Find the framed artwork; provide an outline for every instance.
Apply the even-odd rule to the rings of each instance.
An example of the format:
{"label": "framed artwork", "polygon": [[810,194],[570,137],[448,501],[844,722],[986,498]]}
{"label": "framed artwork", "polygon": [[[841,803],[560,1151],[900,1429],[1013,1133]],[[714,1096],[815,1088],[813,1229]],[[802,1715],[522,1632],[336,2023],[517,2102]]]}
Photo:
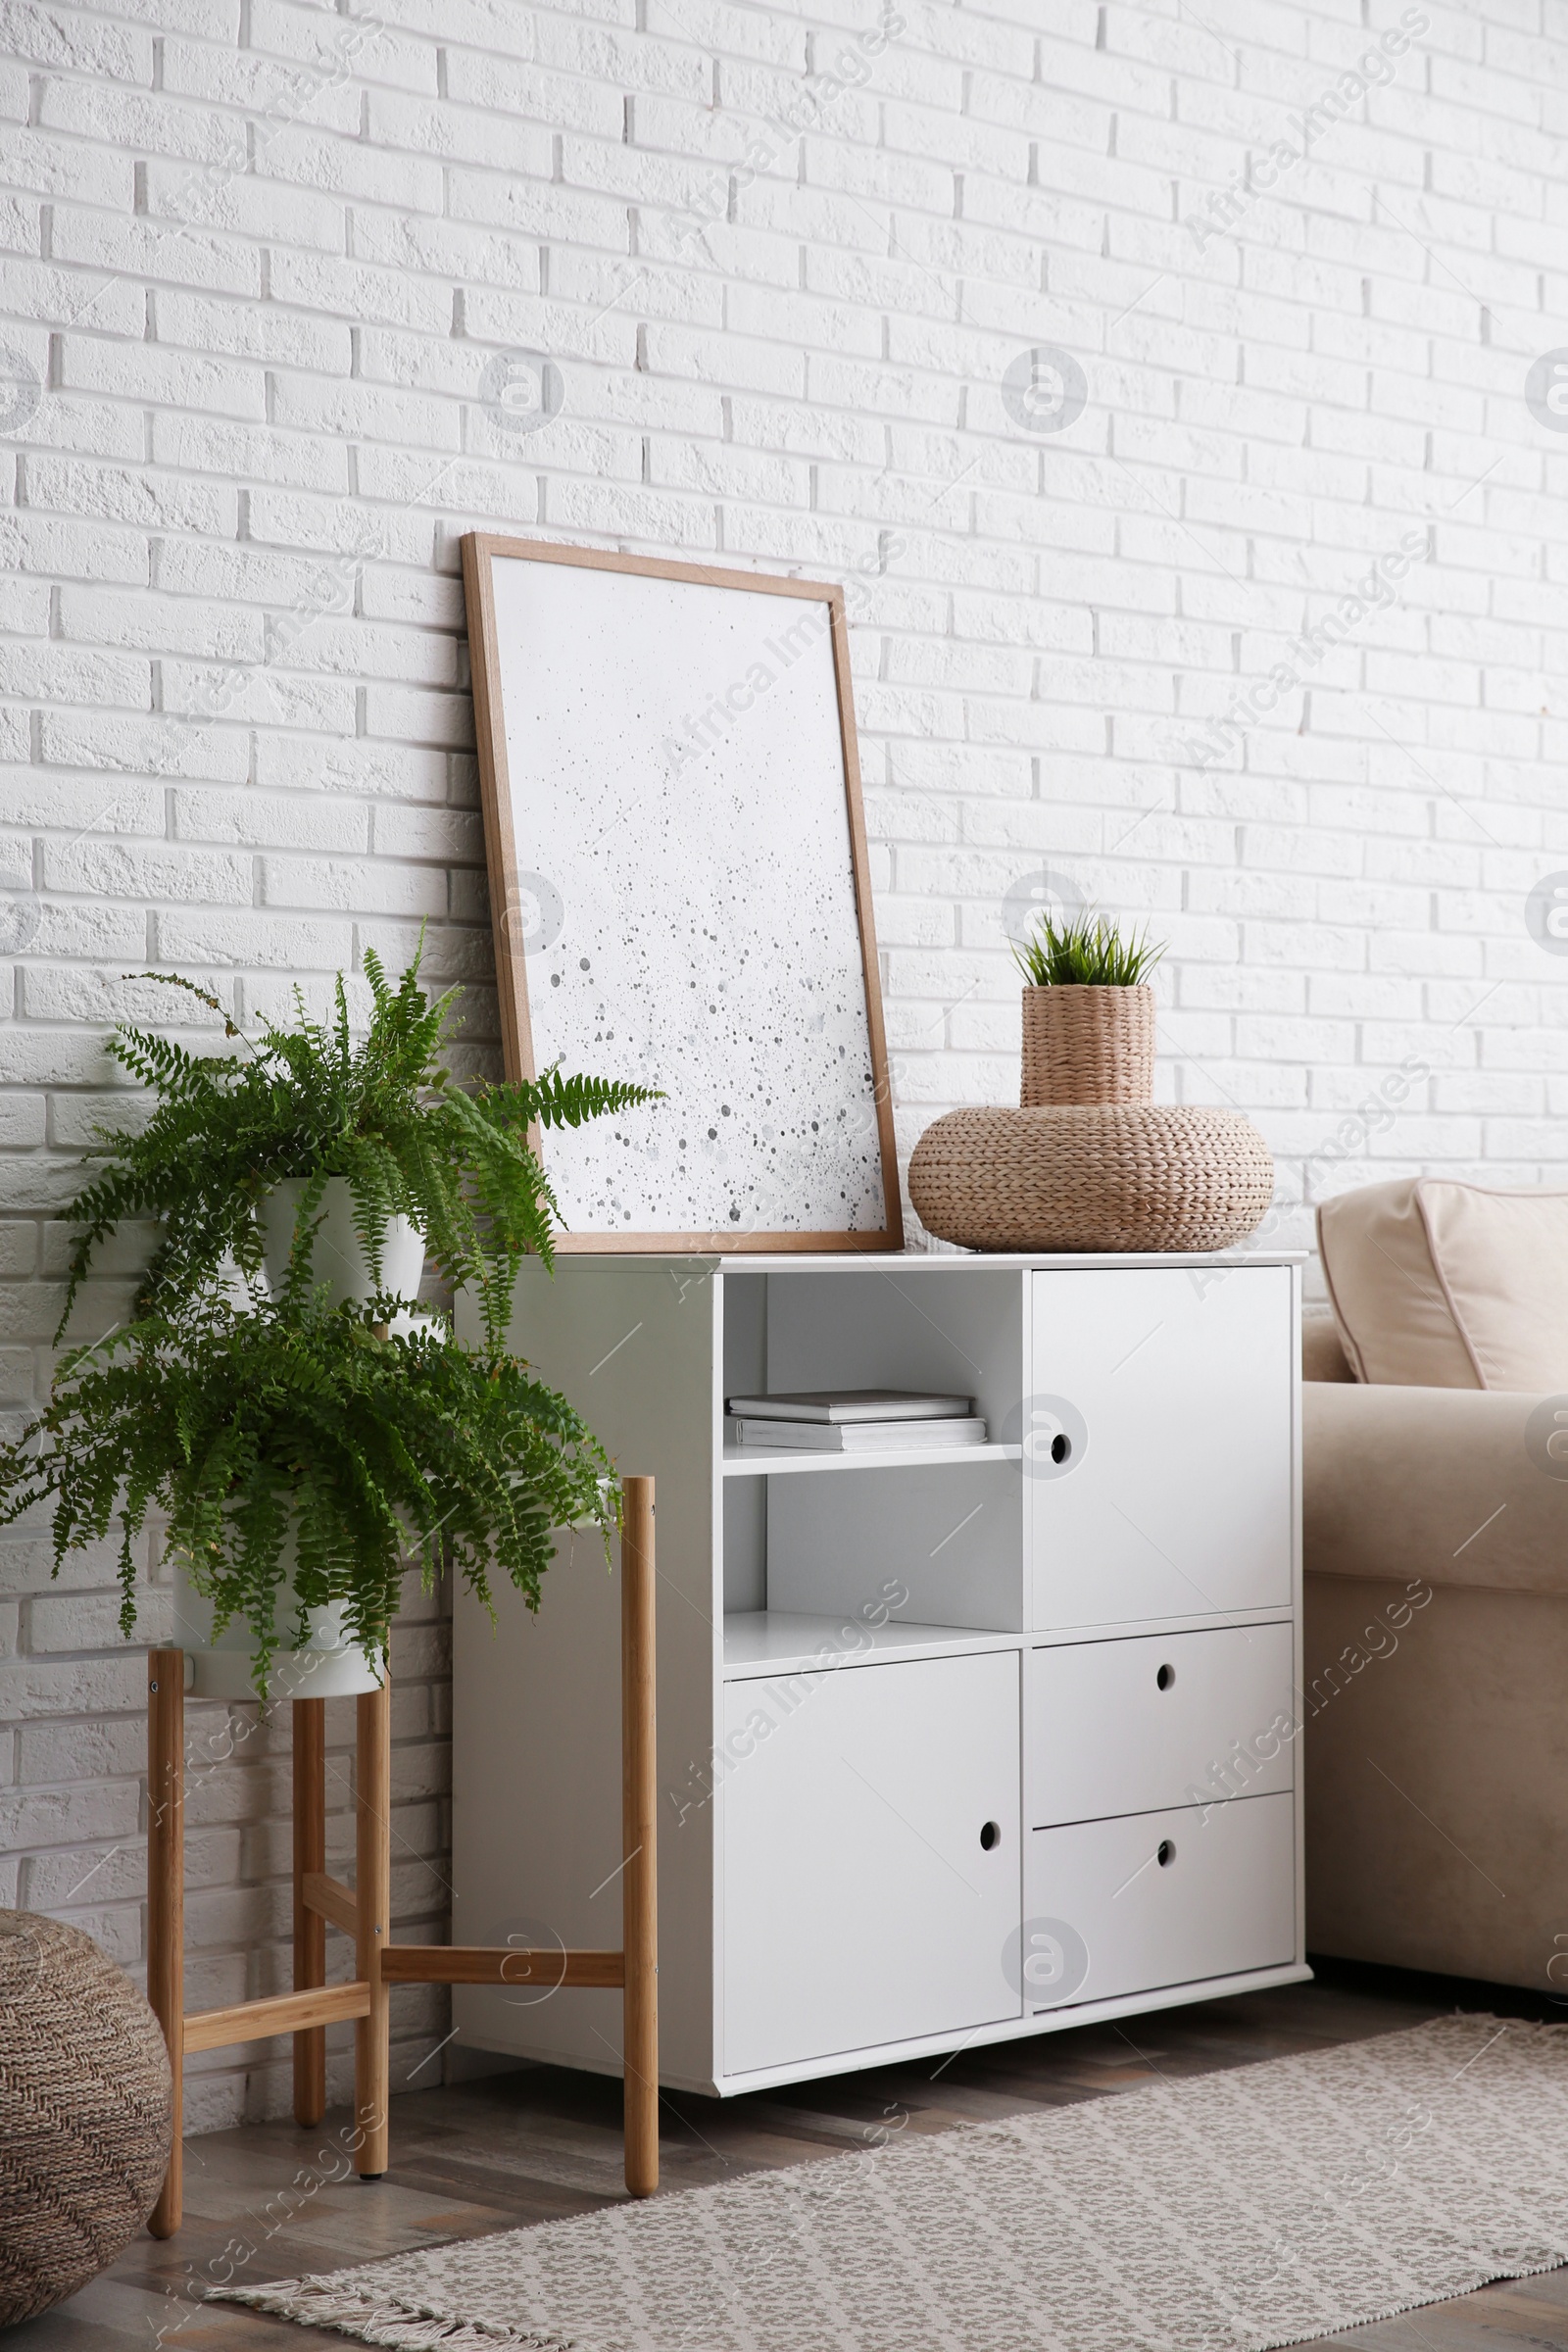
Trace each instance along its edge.
{"label": "framed artwork", "polygon": [[545,1162],[567,1227],[558,1247],[584,1251],[900,1250],[903,1234],[842,593],[836,586],[474,533],[462,543],[497,969],[508,1074],[531,1076],[552,1065],[659,1087],[664,1099],[641,1111],[542,1138]]}

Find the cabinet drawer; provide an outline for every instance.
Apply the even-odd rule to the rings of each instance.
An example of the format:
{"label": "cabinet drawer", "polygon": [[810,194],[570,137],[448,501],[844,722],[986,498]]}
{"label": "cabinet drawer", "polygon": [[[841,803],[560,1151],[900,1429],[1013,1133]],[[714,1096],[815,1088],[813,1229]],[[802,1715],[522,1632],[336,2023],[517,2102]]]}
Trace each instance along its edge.
{"label": "cabinet drawer", "polygon": [[1290,1963],[1296,1956],[1294,1799],[1282,1793],[1115,1820],[1034,1831],[1027,1840],[1023,1977],[1030,2013]]}
{"label": "cabinet drawer", "polygon": [[1032,1825],[1050,1826],[1279,1791],[1293,1787],[1292,1628],[1281,1624],[1038,1648],[1030,1654],[1025,1691],[1027,1754],[1025,1797]]}

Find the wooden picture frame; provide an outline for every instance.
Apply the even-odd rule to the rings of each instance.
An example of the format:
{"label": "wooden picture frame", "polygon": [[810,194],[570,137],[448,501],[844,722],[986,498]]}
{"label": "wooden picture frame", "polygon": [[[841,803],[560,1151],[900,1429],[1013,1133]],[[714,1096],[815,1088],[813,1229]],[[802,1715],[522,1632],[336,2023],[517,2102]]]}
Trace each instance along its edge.
{"label": "wooden picture frame", "polygon": [[[535,1014],[529,996],[527,923],[539,920],[527,888],[547,872],[553,845],[519,837],[521,818],[510,767],[503,675],[505,653],[498,631],[497,565],[517,563],[558,565],[814,603],[826,612],[842,768],[849,861],[864,1010],[865,1095],[855,1110],[868,1121],[860,1140],[862,1194],[880,1213],[802,1230],[781,1222],[751,1226],[713,1225],[701,1229],[567,1230],[556,1239],[560,1250],[587,1252],[900,1250],[905,1244],[861,795],[843,591],[837,585],[567,546],[489,533],[469,533],[461,541],[505,1067],[510,1078],[537,1076]],[[565,1055],[567,1067],[605,1076],[638,1075],[614,1065],[613,1054],[585,1035],[580,1045],[549,1041]]]}

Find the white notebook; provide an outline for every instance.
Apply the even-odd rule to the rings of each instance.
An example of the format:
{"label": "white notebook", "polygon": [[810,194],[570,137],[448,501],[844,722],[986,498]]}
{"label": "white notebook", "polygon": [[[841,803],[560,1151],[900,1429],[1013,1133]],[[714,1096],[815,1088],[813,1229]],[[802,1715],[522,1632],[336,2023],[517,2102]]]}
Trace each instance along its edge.
{"label": "white notebook", "polygon": [[726,1428],[744,1446],[777,1446],[815,1451],[873,1451],[982,1446],[987,1442],[987,1423],[982,1419],[967,1417],[918,1421],[874,1421],[827,1424],[731,1415]]}
{"label": "white notebook", "polygon": [[732,1396],[726,1400],[730,1414],[771,1420],[836,1425],[854,1423],[966,1419],[973,1415],[974,1401],[970,1396],[873,1389],[869,1390],[790,1393]]}

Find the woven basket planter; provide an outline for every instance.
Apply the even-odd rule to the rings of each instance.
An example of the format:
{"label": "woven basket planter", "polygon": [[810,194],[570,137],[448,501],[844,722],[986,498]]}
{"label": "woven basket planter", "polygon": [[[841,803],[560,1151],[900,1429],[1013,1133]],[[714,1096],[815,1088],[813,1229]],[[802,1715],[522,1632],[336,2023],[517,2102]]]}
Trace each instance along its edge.
{"label": "woven basket planter", "polygon": [[1155,1043],[1155,1001],[1152,987],[1140,986],[1067,985],[1026,987],[1022,993],[1022,1059],[1020,1102],[1023,1106],[1149,1103],[1152,1100]]}
{"label": "woven basket planter", "polygon": [[30,1913],[0,1909],[0,2327],[27,2320],[75,2291],[115,2259],[145,2222],[167,2171],[172,2126],[171,2075],[163,2035],[147,2000],[82,1931]]}
{"label": "woven basket planter", "polygon": [[1237,1243],[1260,1223],[1273,1198],[1273,1163],[1263,1139],[1242,1114],[1223,1109],[1144,1104],[969,1108],[948,1113],[927,1129],[913,1150],[908,1178],[910,1200],[929,1233],[979,1250],[1119,1251],[1218,1250]]}

